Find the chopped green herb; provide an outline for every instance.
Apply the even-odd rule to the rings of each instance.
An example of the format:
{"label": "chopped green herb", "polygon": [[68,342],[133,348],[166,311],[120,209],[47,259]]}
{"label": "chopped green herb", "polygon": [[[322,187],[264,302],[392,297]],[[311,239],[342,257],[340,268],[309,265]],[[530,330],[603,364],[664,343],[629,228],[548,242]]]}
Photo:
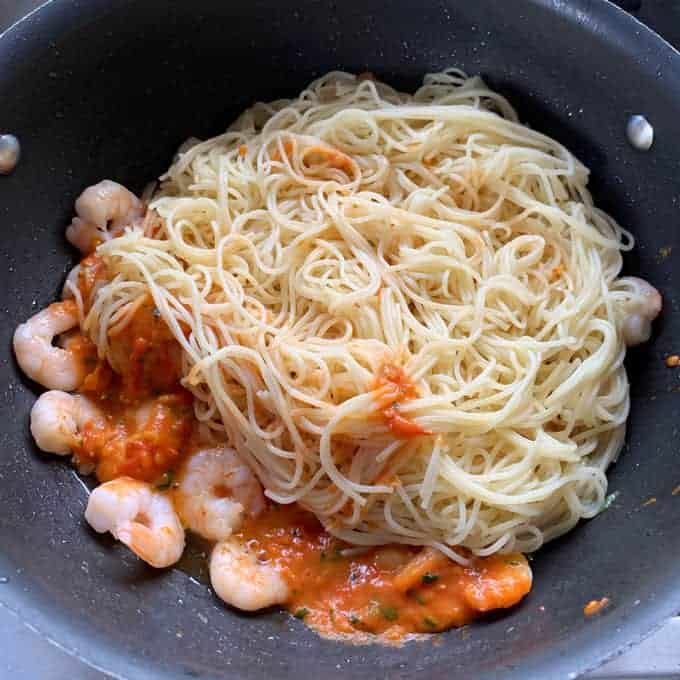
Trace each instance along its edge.
{"label": "chopped green herb", "polygon": [[337,561],[342,559],[341,548],[338,546],[333,546],[332,551],[330,553],[326,550],[322,551],[320,555],[320,561]]}
{"label": "chopped green herb", "polygon": [[380,611],[384,618],[390,621],[394,621],[398,619],[398,614],[397,610],[393,607],[389,606],[381,606]]}
{"label": "chopped green herb", "polygon": [[425,584],[431,584],[435,582],[439,579],[439,575],[434,573],[428,572],[422,576],[422,583]]}
{"label": "chopped green herb", "polygon": [[601,507],[599,512],[603,512],[605,510],[609,508],[619,495],[620,491],[615,491],[607,496],[604,500]]}
{"label": "chopped green herb", "polygon": [[415,598],[419,605],[424,605],[426,604],[426,600],[425,599],[421,594],[417,593],[415,593]]}
{"label": "chopped green herb", "polygon": [[163,490],[169,488],[172,483],[173,479],[173,475],[172,471],[166,471],[157,481],[155,485],[156,489]]}
{"label": "chopped green herb", "polygon": [[425,625],[431,628],[435,628],[438,626],[437,622],[433,619],[429,617],[425,617],[423,621]]}
{"label": "chopped green herb", "polygon": [[356,626],[360,624],[361,623],[361,619],[355,614],[350,614],[349,619],[350,624],[354,626]]}
{"label": "chopped green herb", "polygon": [[302,620],[306,617],[309,612],[309,611],[306,607],[302,607],[302,608],[297,609],[294,614],[295,618]]}

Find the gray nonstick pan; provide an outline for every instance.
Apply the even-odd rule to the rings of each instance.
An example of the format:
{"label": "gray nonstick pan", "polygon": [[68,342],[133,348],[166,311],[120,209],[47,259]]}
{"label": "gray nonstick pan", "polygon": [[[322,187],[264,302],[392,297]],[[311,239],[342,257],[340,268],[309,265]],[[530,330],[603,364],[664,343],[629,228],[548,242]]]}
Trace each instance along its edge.
{"label": "gray nonstick pan", "polygon": [[[53,0],[0,36],[0,130],[20,139],[23,153],[14,173],[0,178],[2,352],[0,356],[0,577],[0,604],[69,650],[117,676],[133,679],[232,678],[241,680],[319,678],[533,679],[570,678],[635,642],[680,609],[680,496],[671,494],[680,482],[680,381],[662,358],[680,350],[680,317],[675,296],[680,287],[680,55],[649,30],[605,0],[249,0]],[[517,608],[458,630],[400,647],[346,645],[324,640],[282,610],[255,617],[238,614],[220,604],[208,587],[179,570],[154,572],[112,541],[95,535],[82,520],[87,493],[69,466],[39,453],[28,435],[28,414],[39,388],[22,377],[9,349],[15,326],[54,299],[76,256],[63,237],[78,193],[106,176],[138,190],[166,168],[177,146],[188,137],[217,134],[249,103],[294,95],[314,77],[333,69],[370,71],[397,87],[414,90],[424,73],[452,66],[480,75],[512,101],[523,121],[561,141],[592,169],[591,187],[599,205],[635,234],[638,246],[626,260],[624,273],[642,276],[663,292],[665,304],[652,341],[627,355],[632,404],[626,447],[610,474],[610,489],[619,494],[608,510],[534,556],[535,589]],[[647,153],[634,149],[625,138],[626,123],[632,114],[644,114],[654,127],[655,143]],[[584,618],[583,604],[606,595],[612,604],[598,617]]]}

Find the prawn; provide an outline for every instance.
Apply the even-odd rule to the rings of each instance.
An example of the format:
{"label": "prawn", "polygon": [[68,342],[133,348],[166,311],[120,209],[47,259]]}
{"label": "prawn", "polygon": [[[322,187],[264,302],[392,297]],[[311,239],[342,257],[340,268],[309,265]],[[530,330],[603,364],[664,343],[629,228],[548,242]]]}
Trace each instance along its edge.
{"label": "prawn", "polygon": [[184,550],[185,540],[184,530],[169,498],[148,484],[128,477],[121,477],[98,486],[90,496],[84,517],[96,532],[103,533],[109,531],[118,540],[124,544],[143,560],[155,568],[162,568],[170,566],[179,560]]}
{"label": "prawn", "polygon": [[260,483],[234,450],[223,446],[202,450],[192,455],[186,463],[174,493],[175,505],[184,524],[193,531],[210,540],[219,541],[228,537],[241,524],[244,512],[256,517],[265,507],[265,500]]}
{"label": "prawn", "polygon": [[13,344],[15,355],[20,368],[27,376],[49,389],[73,391],[81,384],[87,372],[87,367],[81,354],[68,349],[53,346],[52,341],[56,336],[72,329],[78,325],[78,308],[76,302],[71,299],[52,304],[19,326],[14,333]]}
{"label": "prawn", "polygon": [[111,180],[104,180],[83,191],[76,201],[75,206],[77,215],[66,229],[66,239],[84,254],[91,253],[102,242],[121,234],[126,227],[143,217],[145,209],[143,203],[131,192],[120,184]]}
{"label": "prawn", "polygon": [[241,610],[253,611],[286,602],[290,595],[290,588],[282,576],[273,565],[259,561],[250,549],[241,541],[231,538],[217,544],[212,551],[209,568],[212,587],[220,598],[227,603]]}
{"label": "prawn", "polygon": [[59,390],[52,390],[42,394],[35,403],[31,411],[30,420],[30,430],[36,444],[42,451],[62,455],[70,454],[81,441],[81,432],[86,424],[92,422],[103,422],[104,416],[90,400],[81,395],[73,395]]}
{"label": "prawn", "polygon": [[630,284],[631,292],[637,297],[628,309],[622,325],[622,332],[625,344],[630,347],[644,343],[651,337],[652,329],[651,325],[662,310],[662,297],[658,290],[646,281],[636,277],[627,277],[621,281]]}

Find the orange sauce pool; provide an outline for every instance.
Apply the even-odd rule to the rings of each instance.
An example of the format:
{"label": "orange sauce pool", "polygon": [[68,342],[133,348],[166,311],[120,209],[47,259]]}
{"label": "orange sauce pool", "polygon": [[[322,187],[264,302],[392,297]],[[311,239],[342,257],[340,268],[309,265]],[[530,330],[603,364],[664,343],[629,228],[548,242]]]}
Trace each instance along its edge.
{"label": "orange sauce pool", "polygon": [[238,535],[260,559],[274,564],[290,585],[291,596],[286,605],[290,612],[323,635],[361,637],[374,633],[387,641],[398,641],[411,634],[436,632],[468,623],[484,612],[515,605],[530,591],[532,579],[531,570],[522,554],[499,555],[482,559],[472,559],[468,566],[461,566],[437,551],[396,545],[373,548],[360,552],[330,536],[312,515],[296,506],[274,505],[258,518],[247,520]]}
{"label": "orange sauce pool", "polygon": [[[532,578],[526,559],[521,554],[499,555],[483,559],[473,558],[463,567],[434,549],[395,545],[359,550],[332,537],[312,514],[295,505],[287,506],[272,504],[257,518],[247,518],[238,535],[259,558],[274,565],[291,587],[287,610],[323,635],[364,640],[373,635],[394,643],[412,634],[431,633],[468,623],[484,612],[515,605],[530,591]],[[117,331],[115,323],[109,333],[109,354],[115,370],[105,361],[95,359],[94,346],[83,336],[72,336],[69,347],[87,358],[89,372],[79,390],[103,411],[103,419],[86,424],[75,450],[75,459],[82,469],[93,469],[101,482],[125,475],[166,488],[186,455],[195,449],[196,429],[192,395],[180,386],[181,354],[177,344],[149,298],[137,301]],[[373,382],[379,414],[395,436],[406,438],[431,434],[400,413],[400,405],[418,396],[417,388],[400,367],[385,363]],[[99,282],[107,278],[106,269],[99,258],[92,256],[82,261],[78,285],[86,306]],[[210,546],[201,547],[201,560]]]}

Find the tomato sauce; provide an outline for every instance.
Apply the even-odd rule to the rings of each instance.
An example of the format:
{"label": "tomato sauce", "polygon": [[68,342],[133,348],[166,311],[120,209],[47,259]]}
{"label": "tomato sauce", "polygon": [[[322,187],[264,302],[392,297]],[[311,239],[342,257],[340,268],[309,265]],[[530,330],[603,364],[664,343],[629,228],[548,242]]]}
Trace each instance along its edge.
{"label": "tomato sauce", "polygon": [[[324,171],[330,169],[342,171],[349,176],[353,175],[355,168],[353,161],[348,155],[329,145],[312,145],[301,150],[300,157],[302,171],[307,175],[316,176],[323,175]],[[290,139],[285,139],[282,145],[285,156],[290,160],[296,149],[296,142]],[[283,161],[278,145],[271,153],[270,157],[272,161]],[[247,152],[247,148],[242,154],[240,146],[239,155],[244,156]]]}
{"label": "tomato sauce", "polygon": [[82,259],[80,263],[80,268],[76,284],[81,294],[83,301],[88,309],[93,296],[94,291],[99,284],[106,282],[109,278],[108,267],[102,258],[95,254],[91,254]]}
{"label": "tomato sauce", "polygon": [[378,393],[377,403],[383,419],[394,435],[401,438],[409,438],[432,434],[414,421],[407,418],[400,413],[400,408],[405,402],[417,398],[419,394],[417,386],[411,381],[402,368],[386,362],[380,369],[374,381],[373,389]]}
{"label": "tomato sauce", "polygon": [[[119,331],[109,335],[109,355],[116,371],[105,360],[91,361],[90,370],[79,390],[97,405],[104,415],[104,419],[87,423],[74,453],[76,462],[83,469],[93,468],[99,480],[103,482],[125,475],[147,482],[162,483],[168,479],[168,474],[178,466],[190,446],[195,424],[192,395],[180,386],[181,368],[181,350],[149,298],[144,298],[134,309],[129,320]],[[98,256],[89,256],[82,261],[78,284],[83,300],[89,300],[96,285],[107,277],[106,267]],[[92,347],[91,342],[82,336],[72,339],[69,348],[83,347],[83,352]]]}
{"label": "tomato sauce", "polygon": [[91,421],[83,428],[81,440],[73,453],[78,466],[94,469],[99,480],[103,482],[122,476],[128,476],[144,481],[162,484],[168,473],[177,467],[188,449],[194,427],[193,396],[180,388],[171,393],[164,394],[144,402],[132,403],[121,401],[117,386],[121,381],[114,375],[105,393],[86,393],[105,414],[103,422]]}
{"label": "tomato sauce", "polygon": [[[77,357],[77,364],[82,367],[82,379],[84,380],[98,366],[97,349],[95,344],[87,337],[79,332],[70,332],[61,337],[59,344],[70,353]],[[73,314],[77,313],[76,303],[72,300],[68,300],[58,304],[64,305],[69,304],[73,304]]]}
{"label": "tomato sauce", "polygon": [[352,159],[347,155],[332,147],[319,145],[309,147],[304,150],[301,155],[301,160],[304,170],[307,172],[314,170],[315,173],[327,168],[337,169],[342,171],[350,177],[353,173],[353,168]]}
{"label": "tomato sauce", "polygon": [[410,634],[435,632],[466,624],[484,612],[514,605],[526,595],[531,586],[531,571],[523,555],[515,554],[473,559],[468,566],[461,566],[434,549],[395,545],[373,548],[357,553],[356,547],[347,545],[328,534],[313,515],[296,506],[273,506],[258,518],[247,520],[238,535],[255,551],[259,559],[274,564],[290,585],[291,595],[286,605],[290,612],[323,635],[364,638],[370,633],[388,641],[398,641]]}

